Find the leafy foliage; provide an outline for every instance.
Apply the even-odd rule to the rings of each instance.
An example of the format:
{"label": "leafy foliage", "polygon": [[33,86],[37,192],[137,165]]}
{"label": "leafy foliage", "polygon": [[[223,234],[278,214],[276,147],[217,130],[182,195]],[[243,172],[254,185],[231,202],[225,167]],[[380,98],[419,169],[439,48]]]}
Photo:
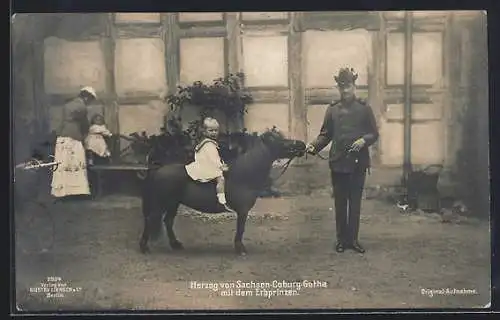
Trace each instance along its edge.
{"label": "leafy foliage", "polygon": [[[144,131],[142,134],[134,133],[129,136],[133,141],[131,145],[133,152],[141,158],[145,159],[147,155],[149,165],[150,164],[182,163],[186,164],[194,160],[194,151],[192,138],[187,131],[183,131],[175,133],[169,133],[162,127],[162,134],[147,136]],[[225,162],[229,163],[239,155],[247,151],[252,145],[256,141],[257,135],[243,131],[226,134],[221,134],[219,141],[221,156]]]}
{"label": "leafy foliage", "polygon": [[243,117],[247,112],[246,105],[252,102],[252,97],[246,90],[243,85],[244,81],[244,73],[239,73],[235,74],[230,74],[223,78],[216,78],[210,86],[200,81],[196,81],[190,86],[178,86],[176,94],[166,96],[166,101],[170,107],[170,111],[174,116],[167,121],[168,128],[177,132],[181,131],[183,120],[180,115],[185,105],[188,105],[201,107],[199,118],[188,123],[188,128],[186,133],[191,137],[192,141],[198,141],[200,134],[200,129],[203,119],[208,116],[213,116],[218,109],[226,116],[226,122],[235,120],[238,116]]}
{"label": "leafy foliage", "polygon": [[243,87],[244,76],[242,72],[235,74],[230,74],[223,78],[215,79],[211,85],[207,85],[200,81],[196,81],[190,86],[177,86],[177,94],[168,95],[166,100],[170,107],[171,111],[177,111],[183,107],[187,102],[192,105],[201,106],[204,108],[199,116],[203,118],[207,116],[216,109],[223,111],[228,117],[233,118],[239,114],[243,115],[246,111],[246,105],[252,102],[252,98],[248,92]]}
{"label": "leafy foliage", "polygon": [[[228,121],[234,120],[238,117],[243,117],[247,111],[246,106],[252,102],[252,97],[243,87],[244,76],[241,72],[216,79],[209,85],[197,80],[190,86],[178,86],[175,94],[168,95],[165,100],[170,109],[169,116],[165,123],[165,127],[161,128],[161,135],[147,136],[145,132],[131,134],[130,137],[133,141],[131,147],[135,154],[148,155],[148,163],[169,163],[173,162],[186,163],[192,160],[194,147],[199,140],[202,121],[206,116],[212,116],[216,110],[222,111]],[[220,141],[222,157],[228,162],[245,149],[247,145],[255,136],[246,133],[246,129],[242,129],[241,132],[227,133],[221,133]],[[200,106],[199,118],[188,123],[187,129],[183,130],[181,114],[182,110],[186,106]]]}

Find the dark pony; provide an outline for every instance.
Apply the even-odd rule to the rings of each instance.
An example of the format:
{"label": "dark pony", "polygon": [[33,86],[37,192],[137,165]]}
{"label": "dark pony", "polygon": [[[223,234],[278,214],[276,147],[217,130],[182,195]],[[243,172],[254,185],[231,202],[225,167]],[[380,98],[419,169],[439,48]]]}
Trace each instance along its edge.
{"label": "dark pony", "polygon": [[[177,239],[173,230],[174,221],[180,204],[205,213],[221,213],[225,211],[223,207],[217,201],[214,182],[202,183],[194,181],[188,176],[183,164],[168,164],[150,172],[146,177],[142,195],[142,208],[144,219],[144,228],[140,243],[141,252],[145,253],[149,252],[148,242],[151,237],[156,238],[160,235],[162,219],[165,225],[170,245],[175,251],[183,248],[182,244]],[[269,176],[273,162],[278,159],[300,157],[304,155],[306,145],[302,141],[286,139],[282,133],[274,128],[261,134],[247,151],[231,162],[229,171],[225,173],[225,186],[227,202],[237,213],[236,233],[234,240],[236,254],[246,254],[246,250],[242,240],[248,213],[255,203],[259,193],[265,185]]]}

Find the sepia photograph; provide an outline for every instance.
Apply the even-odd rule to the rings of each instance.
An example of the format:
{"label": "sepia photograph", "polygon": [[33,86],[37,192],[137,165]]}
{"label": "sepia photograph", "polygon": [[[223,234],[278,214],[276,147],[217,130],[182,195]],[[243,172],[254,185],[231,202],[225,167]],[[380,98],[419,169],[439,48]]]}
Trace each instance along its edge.
{"label": "sepia photograph", "polygon": [[491,308],[491,267],[487,11],[297,11],[250,12],[158,12],[18,13],[11,16],[11,136],[13,205],[11,209],[14,299],[11,313],[140,311],[309,310]]}

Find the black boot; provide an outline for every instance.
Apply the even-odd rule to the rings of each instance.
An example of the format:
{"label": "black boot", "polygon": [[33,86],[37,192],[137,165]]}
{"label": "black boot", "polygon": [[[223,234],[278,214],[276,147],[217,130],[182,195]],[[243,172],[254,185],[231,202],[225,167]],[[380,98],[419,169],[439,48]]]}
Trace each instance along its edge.
{"label": "black boot", "polygon": [[355,251],[359,253],[365,253],[365,249],[356,241],[352,244],[351,248]]}
{"label": "black boot", "polygon": [[341,253],[345,251],[345,245],[341,242],[337,242],[337,243],[335,248],[338,253]]}

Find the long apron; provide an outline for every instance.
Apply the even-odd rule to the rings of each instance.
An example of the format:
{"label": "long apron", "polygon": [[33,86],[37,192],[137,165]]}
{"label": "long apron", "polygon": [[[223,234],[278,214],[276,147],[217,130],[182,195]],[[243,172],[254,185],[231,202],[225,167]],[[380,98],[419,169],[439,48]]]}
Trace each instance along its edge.
{"label": "long apron", "polygon": [[51,188],[51,194],[56,197],[61,197],[73,195],[90,195],[90,189],[87,174],[85,151],[83,145],[80,141],[67,137],[58,137],[56,141],[55,152],[55,161],[60,163],[56,170],[53,173]]}

